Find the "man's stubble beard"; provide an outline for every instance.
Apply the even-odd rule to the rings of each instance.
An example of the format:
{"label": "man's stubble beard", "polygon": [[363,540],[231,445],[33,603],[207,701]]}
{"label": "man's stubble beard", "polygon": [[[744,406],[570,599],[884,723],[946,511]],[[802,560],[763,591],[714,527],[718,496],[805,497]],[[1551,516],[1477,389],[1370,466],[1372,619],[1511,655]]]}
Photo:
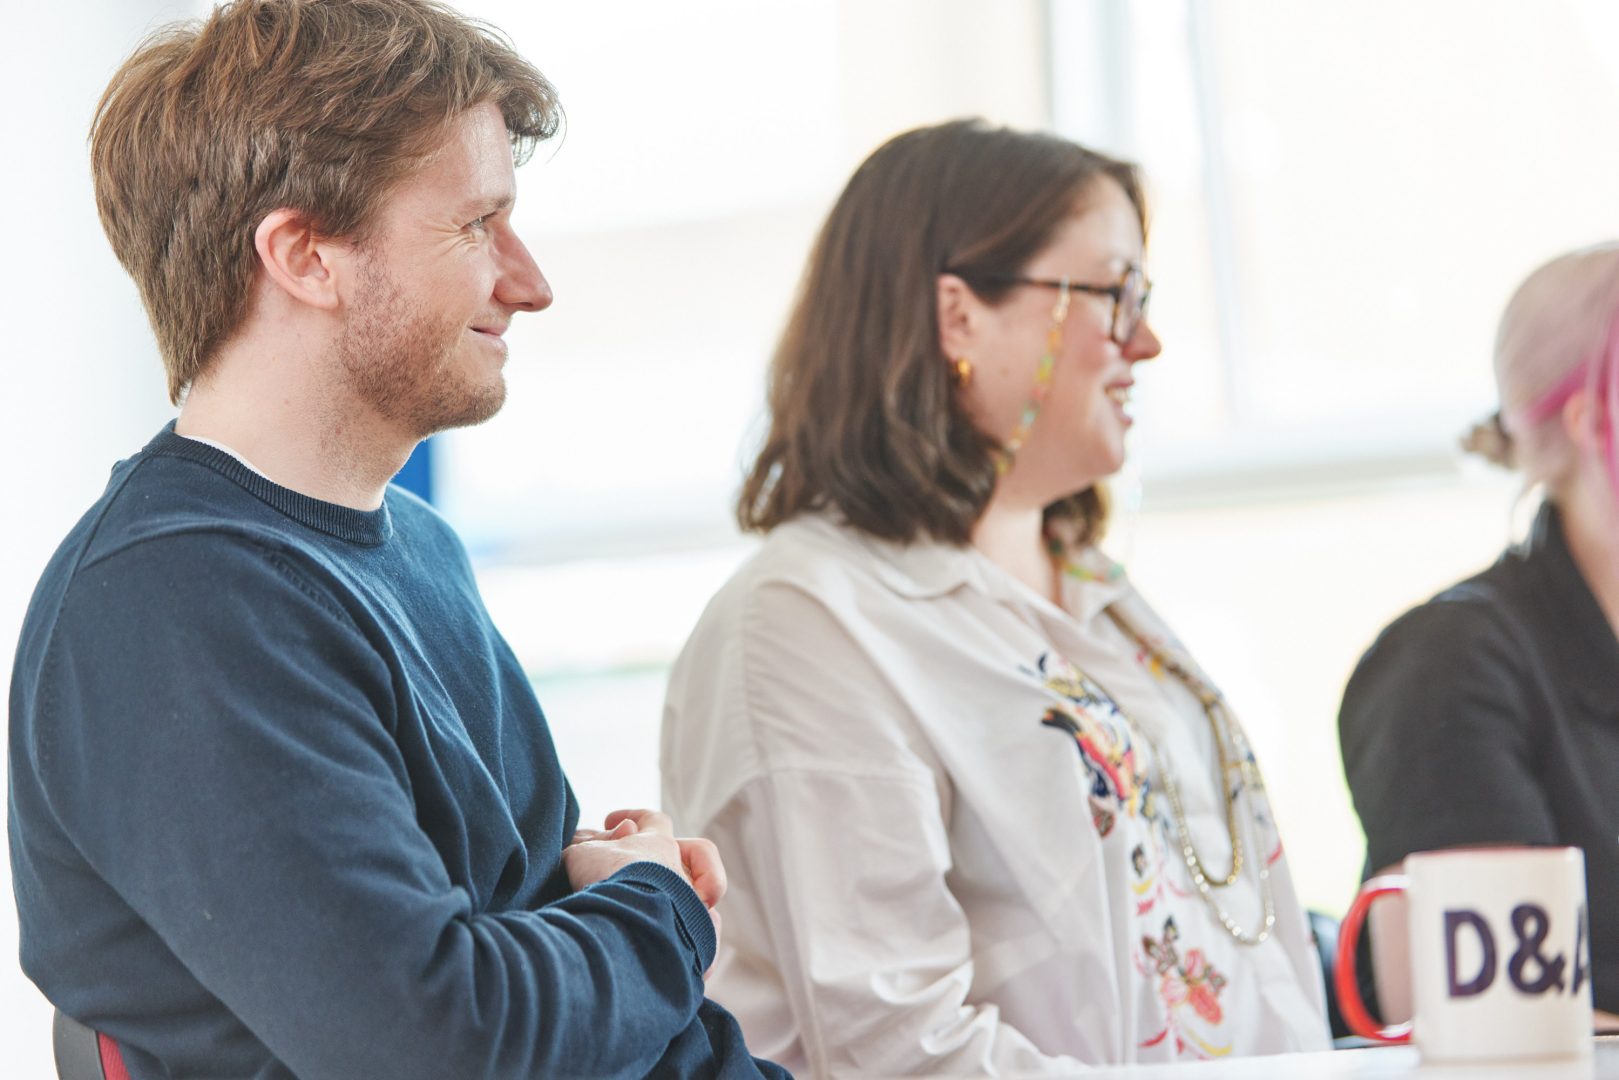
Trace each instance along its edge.
{"label": "man's stubble beard", "polygon": [[374,259],[368,259],[361,271],[359,294],[336,346],[337,367],[345,388],[355,401],[373,410],[379,418],[419,439],[447,429],[477,425],[493,417],[503,405],[506,394],[505,380],[498,370],[491,381],[478,385],[456,360],[467,327],[461,322],[406,307],[401,288]]}

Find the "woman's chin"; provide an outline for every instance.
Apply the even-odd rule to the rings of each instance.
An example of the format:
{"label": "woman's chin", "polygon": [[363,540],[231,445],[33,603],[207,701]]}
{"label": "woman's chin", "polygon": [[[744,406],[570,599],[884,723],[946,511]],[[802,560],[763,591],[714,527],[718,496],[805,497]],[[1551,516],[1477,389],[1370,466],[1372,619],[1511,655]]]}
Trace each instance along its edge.
{"label": "woman's chin", "polygon": [[1120,472],[1125,463],[1126,457],[1122,442],[1118,446],[1108,448],[1107,452],[1095,456],[1094,460],[1087,462],[1085,473],[1088,478],[1080,491],[1108,480]]}

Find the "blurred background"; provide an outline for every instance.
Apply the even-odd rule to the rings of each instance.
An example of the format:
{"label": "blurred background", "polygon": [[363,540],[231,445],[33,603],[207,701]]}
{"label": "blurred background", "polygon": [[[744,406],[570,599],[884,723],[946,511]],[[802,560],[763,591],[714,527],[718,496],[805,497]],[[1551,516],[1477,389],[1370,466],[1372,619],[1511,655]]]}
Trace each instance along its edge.
{"label": "blurred background", "polygon": [[[560,89],[568,130],[520,170],[516,222],[557,292],[553,309],[513,324],[507,408],[491,423],[432,441],[433,496],[472,548],[488,604],[537,684],[586,816],[658,801],[656,747],[664,674],[705,601],[751,548],[731,524],[730,503],[760,428],[764,367],[816,227],[850,171],[880,142],[909,127],[967,114],[1060,133],[1142,162],[1149,180],[1154,324],[1166,348],[1138,377],[1131,465],[1114,487],[1121,510],[1107,545],[1227,692],[1259,750],[1305,902],[1338,913],[1357,884],[1363,850],[1338,763],[1334,715],[1345,678],[1378,629],[1396,614],[1484,564],[1523,526],[1528,508],[1513,477],[1458,460],[1457,433],[1494,407],[1489,357],[1497,313],[1518,280],[1555,253],[1619,235],[1619,9],[1603,0],[1243,0],[620,0],[616,3],[470,0],[455,5],[499,25]],[[8,167],[0,172],[7,254],[0,269],[4,362],[0,385],[0,478],[9,497],[0,542],[0,673],[6,674],[33,582],[60,538],[101,489],[108,469],[174,415],[141,306],[99,232],[86,162],[86,126],[107,78],[148,28],[208,10],[203,0],[20,0],[0,41]],[[48,1007],[17,969],[15,909],[0,901],[0,1072],[49,1076]]]}

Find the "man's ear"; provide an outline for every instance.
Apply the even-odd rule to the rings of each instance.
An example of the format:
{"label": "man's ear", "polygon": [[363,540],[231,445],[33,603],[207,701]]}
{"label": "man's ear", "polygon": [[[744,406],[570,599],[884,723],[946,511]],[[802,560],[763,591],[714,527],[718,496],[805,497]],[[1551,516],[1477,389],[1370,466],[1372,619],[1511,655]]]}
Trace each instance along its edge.
{"label": "man's ear", "polygon": [[942,273],[937,277],[937,307],[941,348],[945,356],[953,360],[971,356],[977,335],[980,301],[963,279],[954,274]]}
{"label": "man's ear", "polygon": [[289,208],[280,208],[267,215],[255,230],[255,247],[270,282],[297,302],[325,310],[333,310],[340,305],[337,264],[340,260],[339,244],[318,236],[303,213]]}

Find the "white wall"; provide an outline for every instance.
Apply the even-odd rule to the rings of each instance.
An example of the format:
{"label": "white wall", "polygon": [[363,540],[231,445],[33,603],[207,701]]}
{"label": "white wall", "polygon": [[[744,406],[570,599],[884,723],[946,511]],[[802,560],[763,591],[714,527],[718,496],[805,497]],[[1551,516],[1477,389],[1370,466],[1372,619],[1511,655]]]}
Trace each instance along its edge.
{"label": "white wall", "polygon": [[[34,582],[57,542],[100,491],[110,463],[136,449],[170,416],[161,370],[135,290],[110,253],[93,210],[85,135],[95,104],[110,75],[148,26],[191,14],[193,5],[175,0],[75,0],[8,5],[5,32],[0,34],[0,100],[4,100],[4,164],[0,166],[0,207],[4,208],[5,257],[0,262],[0,476],[5,494],[4,527],[0,529],[0,680],[9,685],[12,650]],[[51,1076],[48,1005],[18,969],[16,927],[7,859],[0,870],[0,1073],[18,1077]]]}

